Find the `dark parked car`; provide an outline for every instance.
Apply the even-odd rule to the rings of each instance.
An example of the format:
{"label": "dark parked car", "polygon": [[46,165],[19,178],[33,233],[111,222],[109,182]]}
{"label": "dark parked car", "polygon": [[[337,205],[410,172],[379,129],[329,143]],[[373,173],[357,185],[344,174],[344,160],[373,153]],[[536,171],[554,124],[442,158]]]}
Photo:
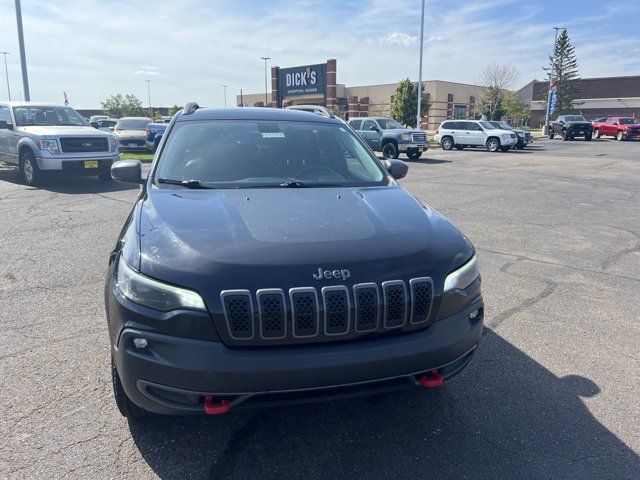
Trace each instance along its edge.
{"label": "dark parked car", "polygon": [[442,215],[407,192],[394,180],[407,174],[407,165],[399,160],[378,160],[361,138],[339,119],[300,111],[257,108],[203,109],[189,103],[169,126],[147,179],[142,179],[140,161],[120,161],[111,168],[115,180],[141,183],[141,191],[110,256],[105,288],[105,302],[111,346],[113,384],[117,405],[124,416],[137,417],[150,412],[165,414],[219,414],[234,409],[320,400],[391,391],[408,386],[437,387],[467,366],[483,334],[483,304],[476,253],[467,238]]}
{"label": "dark parked car", "polygon": [[516,134],[517,138],[517,144],[511,148],[522,149],[528,145],[528,144],[533,142],[533,137],[529,131],[515,129],[505,122],[499,121],[491,121],[490,123],[500,129],[505,130],[511,131]]}
{"label": "dark parked car", "polygon": [[592,139],[593,128],[591,122],[587,121],[582,115],[561,115],[556,120],[549,123],[548,134],[549,138],[553,139],[556,134],[560,134],[564,141],[571,140],[577,137],[584,137],[584,140],[589,141]]}

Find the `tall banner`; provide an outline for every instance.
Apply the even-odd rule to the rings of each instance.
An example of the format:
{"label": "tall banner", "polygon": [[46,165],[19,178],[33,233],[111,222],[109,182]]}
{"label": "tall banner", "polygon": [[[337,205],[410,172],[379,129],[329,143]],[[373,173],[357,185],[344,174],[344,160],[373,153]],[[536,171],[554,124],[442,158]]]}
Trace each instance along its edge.
{"label": "tall banner", "polygon": [[555,108],[557,97],[557,81],[554,81],[551,86],[549,93],[547,105],[547,118],[550,120]]}

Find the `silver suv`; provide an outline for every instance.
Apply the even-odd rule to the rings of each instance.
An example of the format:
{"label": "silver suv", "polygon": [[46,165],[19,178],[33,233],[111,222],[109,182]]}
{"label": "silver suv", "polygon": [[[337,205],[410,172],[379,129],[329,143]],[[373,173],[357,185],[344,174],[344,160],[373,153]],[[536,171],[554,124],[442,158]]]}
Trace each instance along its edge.
{"label": "silver suv", "polygon": [[19,166],[22,179],[28,185],[37,185],[47,173],[60,172],[71,175],[96,175],[105,180],[110,180],[110,167],[119,157],[115,137],[111,134],[96,130],[80,115],[70,107],[30,102],[0,102],[0,161]]}

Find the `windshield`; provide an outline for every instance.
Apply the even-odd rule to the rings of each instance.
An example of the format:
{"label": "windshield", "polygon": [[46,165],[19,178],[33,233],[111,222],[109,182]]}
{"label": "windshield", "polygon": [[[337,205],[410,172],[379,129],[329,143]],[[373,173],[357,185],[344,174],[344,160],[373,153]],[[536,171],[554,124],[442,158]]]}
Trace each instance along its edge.
{"label": "windshield", "polygon": [[618,120],[621,125],[628,125],[639,124],[638,120],[633,118],[622,118]]}
{"label": "windshield", "polygon": [[118,121],[116,125],[116,129],[123,130],[145,130],[148,123],[152,123],[150,119],[143,118],[141,119],[122,119]]}
{"label": "windshield", "polygon": [[586,121],[584,117],[580,115],[567,115],[569,116],[565,116],[565,120],[571,122]]}
{"label": "windshield", "polygon": [[161,156],[155,177],[157,181],[185,182],[196,181],[208,186],[220,188],[276,187],[283,186],[359,186],[387,184],[388,180],[382,168],[351,131],[343,125],[302,122],[242,120],[238,121],[220,121],[182,122],[174,125]]}
{"label": "windshield", "polygon": [[31,126],[35,125],[58,126],[84,126],[89,125],[87,121],[73,109],[68,107],[25,106],[19,106],[13,108],[15,118],[18,126]]}
{"label": "windshield", "polygon": [[390,129],[403,129],[402,125],[395,120],[391,119],[377,119],[378,124],[379,124],[381,129],[385,130]]}
{"label": "windshield", "polygon": [[483,121],[478,123],[485,129],[490,130],[499,129],[499,127],[494,124],[493,124],[490,122]]}
{"label": "windshield", "polygon": [[497,128],[507,130],[512,130],[512,128],[510,125],[505,122],[490,122],[497,126]]}

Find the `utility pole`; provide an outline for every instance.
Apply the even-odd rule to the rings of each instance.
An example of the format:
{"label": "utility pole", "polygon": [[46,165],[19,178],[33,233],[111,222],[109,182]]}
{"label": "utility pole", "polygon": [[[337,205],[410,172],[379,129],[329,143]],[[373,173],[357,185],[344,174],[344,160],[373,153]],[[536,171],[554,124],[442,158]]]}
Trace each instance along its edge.
{"label": "utility pole", "polygon": [[268,89],[267,84],[268,86],[267,79],[267,61],[271,58],[269,57],[261,57],[264,61],[264,66],[265,86],[265,101],[264,106],[267,107],[268,105]]}
{"label": "utility pole", "polygon": [[16,16],[18,33],[19,47],[21,59],[21,66],[22,74],[23,86],[25,101],[30,101],[30,95],[28,77],[27,70],[25,49],[23,31],[21,8],[20,0],[15,0]]}
{"label": "utility pole", "polygon": [[555,37],[554,39],[552,61],[550,70],[549,75],[549,85],[547,97],[547,106],[545,114],[545,124],[543,128],[543,135],[548,135],[549,117],[549,108],[550,94],[551,88],[553,81],[553,76],[556,58],[555,54],[558,34],[558,31],[567,28],[565,27],[552,27],[555,31]]}
{"label": "utility pole", "polygon": [[419,66],[418,88],[417,115],[417,123],[416,128],[420,129],[421,121],[422,94],[422,72],[423,50],[424,21],[425,4],[425,0],[422,0],[421,13],[420,45]]}
{"label": "utility pole", "polygon": [[149,79],[145,80],[147,84],[148,93],[148,97],[149,115],[149,119],[150,117],[152,121],[153,119],[153,112],[151,103],[150,90],[150,86],[151,80],[147,80]]}
{"label": "utility pole", "polygon": [[224,90],[224,106],[226,109],[227,105],[227,95],[226,90],[228,86],[223,84],[222,86]]}
{"label": "utility pole", "polygon": [[0,52],[0,54],[3,54],[4,56],[5,69],[7,85],[8,99],[10,102],[11,100],[11,94],[10,89],[8,72],[7,61],[7,55],[11,53],[9,52]]}

